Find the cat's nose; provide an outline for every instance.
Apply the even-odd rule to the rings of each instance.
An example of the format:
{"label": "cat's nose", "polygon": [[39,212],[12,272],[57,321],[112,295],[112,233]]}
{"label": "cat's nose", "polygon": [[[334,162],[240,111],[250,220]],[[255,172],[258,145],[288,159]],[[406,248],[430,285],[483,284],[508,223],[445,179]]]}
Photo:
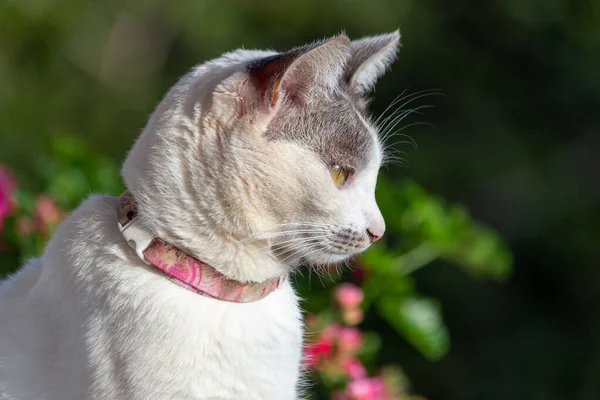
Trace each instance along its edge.
{"label": "cat's nose", "polygon": [[380,239],[382,235],[378,235],[373,233],[370,229],[367,229],[367,234],[371,243],[372,243]]}
{"label": "cat's nose", "polygon": [[382,237],[385,231],[385,225],[383,224],[378,224],[367,228],[367,234],[371,243],[373,243],[378,240]]}
{"label": "cat's nose", "polygon": [[366,213],[365,211],[365,223],[367,236],[372,244],[373,243],[381,238],[384,234],[386,229],[386,225],[382,215],[379,209],[374,201],[371,203]]}

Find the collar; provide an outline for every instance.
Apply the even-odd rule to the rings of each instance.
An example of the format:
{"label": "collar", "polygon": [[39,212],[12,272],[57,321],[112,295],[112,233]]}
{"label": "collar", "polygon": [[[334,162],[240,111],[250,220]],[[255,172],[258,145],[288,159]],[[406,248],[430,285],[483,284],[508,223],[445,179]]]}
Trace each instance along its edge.
{"label": "collar", "polygon": [[131,193],[127,190],[119,197],[118,220],[118,227],[128,244],[144,262],[161,270],[170,280],[190,290],[202,295],[225,301],[244,303],[260,300],[277,289],[286,276],[258,283],[244,283],[230,279],[207,264],[189,255],[143,229],[139,224],[137,204]]}

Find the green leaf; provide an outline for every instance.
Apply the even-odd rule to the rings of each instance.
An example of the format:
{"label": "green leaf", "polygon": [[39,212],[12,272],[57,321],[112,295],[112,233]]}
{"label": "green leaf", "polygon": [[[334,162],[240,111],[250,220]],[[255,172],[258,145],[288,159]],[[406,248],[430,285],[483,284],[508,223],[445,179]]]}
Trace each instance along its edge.
{"label": "green leaf", "polygon": [[475,275],[491,278],[499,281],[503,281],[510,276],[512,269],[512,255],[508,249],[497,235],[492,231],[482,226],[475,226],[469,233],[462,238],[459,238],[453,246],[448,246],[441,252],[440,257],[455,263],[465,271]]}
{"label": "green leaf", "polygon": [[25,191],[17,189],[17,190],[13,191],[12,195],[18,205],[20,212],[30,214],[34,213],[35,207],[35,197],[29,193]]}
{"label": "green leaf", "polygon": [[409,277],[406,271],[406,266],[401,258],[395,255],[392,251],[388,250],[382,245],[376,245],[371,247],[368,251],[361,256],[361,262],[369,272],[369,277],[362,285],[364,296],[362,306],[364,310],[368,310],[372,303],[376,301],[378,297],[387,295],[404,296],[414,292],[414,283],[411,277]]}
{"label": "green leaf", "polygon": [[423,354],[427,359],[434,361],[442,358],[447,352],[449,348],[449,337],[447,329],[443,323],[439,303],[431,299],[418,297],[397,297],[387,296],[379,299],[377,303],[379,314],[383,318],[395,328],[397,332],[401,335]]}
{"label": "green leaf", "polygon": [[398,237],[402,239],[399,243],[389,243],[395,254],[400,251],[407,252],[391,262],[389,249],[380,249],[374,254],[367,253],[367,257],[383,261],[375,264],[379,273],[391,270],[401,270],[408,273],[427,264],[438,257],[446,259],[471,274],[503,281],[509,276],[512,269],[512,257],[508,248],[496,232],[474,220],[464,206],[448,204],[440,197],[427,193],[419,184],[406,179],[401,185],[390,185],[383,176],[378,185],[378,195],[385,205],[382,209],[389,227],[387,236]]}
{"label": "green leaf", "polygon": [[89,192],[89,181],[82,170],[74,168],[64,170],[52,178],[52,179],[48,184],[48,193],[63,207],[72,208],[76,207],[79,203]]}

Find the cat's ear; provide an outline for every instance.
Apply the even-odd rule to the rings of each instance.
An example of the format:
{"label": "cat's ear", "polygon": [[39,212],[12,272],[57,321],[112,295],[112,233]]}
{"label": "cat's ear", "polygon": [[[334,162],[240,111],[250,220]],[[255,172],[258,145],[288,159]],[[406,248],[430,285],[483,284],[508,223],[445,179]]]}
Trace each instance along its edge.
{"label": "cat's ear", "polygon": [[249,112],[256,111],[264,115],[273,115],[284,100],[300,105],[308,101],[322,89],[327,90],[338,85],[343,76],[349,56],[348,48],[350,41],[346,35],[340,35],[323,41],[293,49],[289,51],[251,62],[244,71],[239,72],[223,83],[228,86],[235,88],[237,101],[238,117]]}
{"label": "cat's ear", "polygon": [[249,73],[254,90],[263,96],[267,106],[274,107],[282,94],[292,101],[301,101],[306,99],[317,85],[324,88],[336,86],[343,73],[349,55],[348,50],[349,38],[343,34],[319,43],[303,46],[263,60],[259,60],[249,66]]}
{"label": "cat's ear", "polygon": [[344,74],[344,78],[352,90],[362,96],[366,95],[373,89],[376,82],[396,59],[400,45],[400,33],[398,29],[397,31],[391,33],[368,37],[351,42],[349,48],[351,55]]}

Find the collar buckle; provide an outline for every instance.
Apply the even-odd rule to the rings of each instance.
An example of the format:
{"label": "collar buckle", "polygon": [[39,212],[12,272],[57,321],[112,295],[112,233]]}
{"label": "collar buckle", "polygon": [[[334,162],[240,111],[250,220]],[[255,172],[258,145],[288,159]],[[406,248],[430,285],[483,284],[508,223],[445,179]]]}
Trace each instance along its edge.
{"label": "collar buckle", "polygon": [[147,264],[151,264],[145,257],[143,253],[150,245],[154,238],[155,237],[142,228],[139,224],[139,220],[135,218],[124,225],[119,222],[117,223],[119,230],[130,247],[134,249],[139,258]]}

